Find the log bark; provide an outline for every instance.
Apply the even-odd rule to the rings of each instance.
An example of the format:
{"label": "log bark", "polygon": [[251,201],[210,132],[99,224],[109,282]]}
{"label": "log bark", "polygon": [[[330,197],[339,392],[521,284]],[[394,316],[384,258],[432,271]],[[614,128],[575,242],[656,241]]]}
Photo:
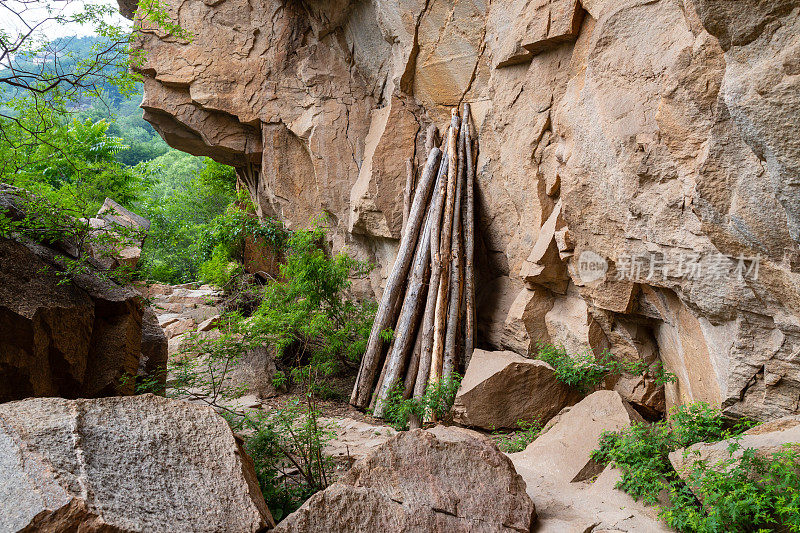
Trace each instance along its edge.
{"label": "log bark", "polygon": [[441,152],[438,148],[431,151],[428,158],[410,211],[407,228],[402,237],[396,259],[386,284],[365,351],[349,402],[356,407],[365,408],[368,404],[380,360],[383,343],[380,333],[394,324],[395,315],[394,309],[398,300],[414,254],[418,237],[435,179]]}
{"label": "log bark", "polygon": [[424,309],[426,282],[429,275],[430,253],[430,245],[433,205],[428,210],[423,231],[418,243],[414,259],[413,266],[395,331],[393,346],[386,358],[386,372],[382,384],[378,387],[377,400],[373,413],[375,417],[382,418],[385,406],[385,402],[392,387],[402,379],[402,374],[414,342],[421,315]]}
{"label": "log bark", "polygon": [[446,178],[449,167],[448,149],[445,142],[444,151],[437,178],[438,189],[435,193],[433,201],[433,216],[431,232],[431,273],[422,325],[422,343],[420,351],[420,362],[413,394],[414,398],[421,398],[424,393],[430,374],[436,301],[441,277],[442,266],[439,251],[442,212],[444,207],[446,196]]}
{"label": "log bark", "polygon": [[402,227],[402,233],[405,233],[406,228],[415,186],[414,179],[414,167],[412,159],[408,158],[406,161],[406,183],[404,193],[403,218]]}
{"label": "log bark", "polygon": [[[377,392],[381,387],[384,381],[388,366],[388,358],[384,358],[381,372],[375,388],[376,394],[372,394],[370,398],[370,402],[368,407],[370,410],[374,410],[376,405],[377,400]],[[390,352],[392,348],[393,340],[389,348]]]}
{"label": "log bark", "polygon": [[457,140],[459,128],[459,121],[457,110],[452,110],[451,126],[448,136],[448,175],[446,197],[439,247],[439,253],[441,258],[442,270],[436,304],[430,374],[428,383],[435,383],[441,380],[442,365],[444,346],[445,324],[449,291],[449,273],[452,230],[453,225],[457,168]]}
{"label": "log bark", "polygon": [[450,281],[448,309],[446,324],[442,378],[446,379],[451,377],[458,361],[457,352],[459,341],[461,306],[463,290],[463,279],[462,272],[463,268],[462,253],[463,246],[462,225],[462,199],[466,178],[465,157],[466,159],[465,140],[466,122],[462,121],[462,126],[459,133],[458,142],[457,171],[457,181],[455,197],[453,229],[451,243]]}
{"label": "log bark", "polygon": [[404,382],[404,399],[409,399],[413,394],[416,381],[416,378],[419,367],[420,356],[422,340],[422,330],[421,325],[417,330],[417,332],[411,359],[409,363]]}
{"label": "log bark", "polygon": [[439,147],[438,130],[435,124],[431,124],[427,129],[426,134],[426,146],[425,144],[426,153],[430,153],[433,147]]}
{"label": "log bark", "polygon": [[475,165],[473,157],[471,109],[469,103],[464,104],[463,120],[466,126],[465,130],[466,170],[466,201],[464,223],[464,257],[465,329],[464,355],[465,363],[469,362],[475,347],[476,331],[475,286],[474,256],[475,208],[474,196],[475,176]]}

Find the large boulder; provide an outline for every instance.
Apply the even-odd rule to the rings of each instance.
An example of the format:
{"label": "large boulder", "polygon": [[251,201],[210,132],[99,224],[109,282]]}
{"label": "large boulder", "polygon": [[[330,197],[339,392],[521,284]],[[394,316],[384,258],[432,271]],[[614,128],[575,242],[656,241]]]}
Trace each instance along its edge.
{"label": "large boulder", "polygon": [[97,239],[89,245],[94,259],[105,269],[134,269],[138,263],[140,257],[145,236],[150,227],[150,222],[145,218],[128,210],[110,198],[106,198],[95,218],[88,219],[89,225],[94,230]]}
{"label": "large boulder", "polygon": [[555,417],[540,436],[522,452],[508,454],[517,470],[526,482],[528,493],[536,503],[539,520],[538,532],[572,532],[595,531],[636,532],[664,532],[671,531],[658,521],[657,509],[637,503],[628,495],[614,488],[620,474],[617,470],[597,464],[590,457],[603,431],[618,431],[641,419],[622,399],[616,391],[598,391],[588,396],[579,403]]}
{"label": "large boulder", "polygon": [[250,349],[241,356],[235,366],[229,373],[227,378],[232,386],[245,386],[248,394],[252,394],[260,399],[270,398],[276,396],[281,392],[285,392],[285,386],[280,383],[277,387],[274,379],[277,369],[272,348],[261,346]]}
{"label": "large boulder", "polygon": [[454,421],[460,424],[488,429],[517,428],[520,421],[545,423],[567,406],[576,403],[582,395],[555,379],[553,367],[543,361],[528,359],[509,351],[493,352],[476,348],[455,399],[453,409]]}
{"label": "large boulder", "polygon": [[509,461],[491,441],[473,432],[456,428],[437,427],[429,431],[417,430],[400,433],[356,463],[340,481],[312,497],[302,507],[279,524],[275,531],[286,532],[334,531],[339,533],[377,531],[527,532],[532,530],[536,516],[534,504],[525,492],[525,484]]}
{"label": "large boulder", "polygon": [[[143,333],[142,328],[143,305],[137,292],[128,287],[118,285],[89,271],[70,274],[68,284],[58,255],[51,249],[32,243],[25,244],[0,237],[0,371],[0,401],[8,401],[32,396],[95,397],[133,392],[133,380],[124,378],[137,375],[142,354]],[[147,347],[151,345],[149,333],[144,345],[149,357],[155,355]],[[163,354],[157,354],[156,359],[163,358]]]}
{"label": "large boulder", "polygon": [[32,399],[0,405],[0,531],[59,531],[148,532],[255,532],[264,530],[274,523],[259,490],[252,463],[225,421],[210,408],[149,395],[88,400]]}

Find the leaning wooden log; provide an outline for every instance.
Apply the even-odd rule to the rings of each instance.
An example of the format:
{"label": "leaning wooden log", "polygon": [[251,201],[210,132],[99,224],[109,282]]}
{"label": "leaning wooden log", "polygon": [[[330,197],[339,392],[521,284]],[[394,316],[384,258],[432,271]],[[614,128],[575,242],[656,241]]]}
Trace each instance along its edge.
{"label": "leaning wooden log", "polygon": [[431,124],[427,129],[426,134],[426,144],[425,146],[426,154],[429,154],[433,147],[439,147],[438,130],[435,124]]}
{"label": "leaning wooden log", "polygon": [[386,400],[391,390],[402,379],[402,373],[412,349],[421,315],[424,310],[426,282],[429,275],[430,253],[430,243],[433,214],[433,206],[429,206],[424,228],[418,243],[414,259],[412,271],[408,284],[396,328],[393,346],[386,358],[386,373],[382,383],[378,389],[377,400],[374,410],[374,416],[381,418],[383,415]]}
{"label": "leaning wooden log", "polygon": [[462,274],[463,268],[462,211],[462,199],[466,178],[465,160],[466,156],[465,143],[465,132],[467,125],[462,119],[462,126],[459,133],[458,143],[457,172],[457,181],[455,197],[453,229],[451,242],[450,287],[445,336],[442,378],[447,379],[451,377],[457,362],[457,352],[460,328],[461,305],[463,290],[463,279]]}
{"label": "leaning wooden log", "polygon": [[442,268],[439,246],[441,229],[441,219],[446,197],[446,187],[449,164],[448,149],[445,142],[443,155],[437,178],[438,189],[434,194],[433,203],[433,215],[431,233],[431,273],[421,331],[422,337],[422,343],[420,351],[420,361],[413,396],[420,399],[425,391],[430,373],[436,301]]}
{"label": "leaning wooden log", "polygon": [[404,193],[403,215],[402,232],[404,233],[406,228],[412,201],[415,183],[414,182],[414,165],[412,159],[408,158],[406,161],[406,183]]}
{"label": "leaning wooden log", "polygon": [[[376,394],[372,394],[370,400],[369,405],[367,409],[374,410],[377,402],[377,392],[381,387],[384,381],[388,366],[388,358],[384,358],[382,369],[377,382],[376,387]],[[393,340],[389,347],[390,352],[392,348]]]}
{"label": "leaning wooden log", "polygon": [[466,201],[464,223],[464,253],[465,333],[464,352],[465,364],[470,360],[475,347],[476,323],[475,298],[474,244],[474,235],[475,227],[474,216],[475,210],[474,201],[475,167],[473,158],[472,133],[472,125],[470,105],[465,102],[462,120],[465,124],[466,176]]}
{"label": "leaning wooden log", "polygon": [[438,148],[431,151],[428,158],[410,211],[407,228],[402,237],[397,256],[387,281],[373,324],[368,342],[350,399],[352,405],[363,408],[368,405],[375,379],[383,346],[382,332],[393,325],[395,317],[394,309],[410,267],[411,260],[414,254],[418,237],[427,208],[429,198],[436,176],[441,153]]}
{"label": "leaning wooden log", "polygon": [[416,378],[419,367],[420,356],[422,340],[422,330],[421,325],[417,330],[416,338],[412,354],[404,380],[404,399],[408,399],[412,397],[416,381]]}
{"label": "leaning wooden log", "polygon": [[429,383],[436,383],[440,381],[441,376],[447,306],[449,294],[449,270],[451,241],[454,213],[457,166],[457,140],[459,128],[459,119],[456,108],[452,110],[451,126],[448,136],[448,174],[446,199],[440,236],[439,251],[441,259],[442,269],[438,291],[435,313],[433,337],[433,345],[429,378]]}

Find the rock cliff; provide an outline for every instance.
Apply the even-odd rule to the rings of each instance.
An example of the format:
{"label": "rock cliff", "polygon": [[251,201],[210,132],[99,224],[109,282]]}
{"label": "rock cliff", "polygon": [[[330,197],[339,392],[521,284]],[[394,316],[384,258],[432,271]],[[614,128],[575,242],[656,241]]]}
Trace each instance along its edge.
{"label": "rock cliff", "polygon": [[[400,237],[407,160],[422,166],[427,125],[445,126],[451,106],[470,101],[479,136],[478,187],[478,319],[481,345],[527,353],[535,340],[548,340],[575,350],[610,348],[619,358],[661,360],[679,380],[667,386],[667,404],[701,400],[722,406],[729,415],[768,419],[800,411],[800,138],[795,131],[800,102],[800,0],[166,0],[167,9],[193,37],[188,42],[144,26],[136,45],[144,51],[145,116],[172,146],[234,166],[262,216],[278,216],[291,227],[303,226],[320,213],[329,216],[332,248],[344,248],[379,265],[361,291],[379,294]],[[631,400],[652,384],[625,382],[616,387]]]}

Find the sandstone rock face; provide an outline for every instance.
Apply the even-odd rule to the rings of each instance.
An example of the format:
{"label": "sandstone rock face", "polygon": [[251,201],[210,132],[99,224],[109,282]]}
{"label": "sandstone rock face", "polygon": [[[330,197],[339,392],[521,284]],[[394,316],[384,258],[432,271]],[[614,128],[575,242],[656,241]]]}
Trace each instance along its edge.
{"label": "sandstone rock face", "polygon": [[225,421],[211,409],[151,395],[91,400],[32,399],[0,405],[0,527],[4,531],[53,531],[164,532],[178,531],[233,532],[257,532],[274,524],[259,490],[252,464]]}
{"label": "sandstone rock face", "polygon": [[[638,418],[615,391],[597,391],[552,420],[541,435],[522,452],[508,454],[517,470],[526,482],[528,493],[536,503],[539,520],[537,531],[552,532],[574,531],[659,532],[672,531],[657,520],[657,509],[635,502],[630,496],[613,488],[621,474],[610,467],[604,469],[592,460],[590,455],[603,431],[614,431],[622,429]],[[598,475],[597,479],[590,483],[586,481]]]}
{"label": "sandstone rock face", "polygon": [[512,352],[492,352],[476,349],[453,404],[454,421],[465,426],[474,426],[489,430],[505,428],[517,428],[520,421],[545,423],[567,406],[574,404],[580,399],[580,394],[556,380],[552,367],[543,361],[526,359]]}
{"label": "sandstone rock face", "polygon": [[166,371],[168,359],[168,340],[163,330],[159,324],[158,318],[153,309],[148,306],[144,310],[142,321],[141,357],[139,361],[139,365],[138,376],[153,376],[157,377],[156,383],[163,389],[166,384]]}
{"label": "sandstone rock face", "polygon": [[146,52],[144,113],[171,145],[234,165],[262,215],[278,216],[294,228],[321,214],[327,215],[331,245],[377,264],[368,282],[355,287],[365,294],[379,295],[396,252],[407,159],[420,168],[427,125],[446,126],[450,106],[470,101],[480,146],[477,167],[477,293],[480,343],[526,354],[539,339],[584,349],[604,346],[623,359],[661,360],[679,381],[665,390],[665,405],[702,400],[721,406],[726,413],[765,420],[800,412],[800,147],[793,118],[800,113],[799,51],[800,0],[629,0],[516,0],[512,2],[393,0],[326,3],[322,2],[169,0],[165,6],[194,37],[189,43],[145,28],[137,45]]}
{"label": "sandstone rock face", "polygon": [[104,269],[120,268],[134,269],[139,260],[144,239],[151,223],[146,219],[126,209],[113,200],[106,198],[96,217],[89,220],[90,226],[95,230],[115,240],[113,243],[91,244],[92,254]]}
{"label": "sandstone rock face", "polygon": [[491,441],[473,432],[456,428],[437,427],[429,431],[417,430],[400,433],[359,461],[336,483],[311,498],[299,509],[279,524],[275,531],[285,532],[332,531],[342,532],[383,531],[529,532],[535,523],[536,511],[533,503],[525,492],[525,485],[508,458],[503,455]]}
{"label": "sandstone rock face", "polygon": [[136,376],[141,371],[145,373],[152,369],[151,365],[165,362],[162,340],[149,321],[143,329],[143,308],[138,294],[130,288],[124,287],[88,273],[73,275],[71,283],[59,284],[57,256],[49,248],[0,238],[0,402],[35,396],[92,397],[133,393],[133,380],[123,381],[124,377]]}

